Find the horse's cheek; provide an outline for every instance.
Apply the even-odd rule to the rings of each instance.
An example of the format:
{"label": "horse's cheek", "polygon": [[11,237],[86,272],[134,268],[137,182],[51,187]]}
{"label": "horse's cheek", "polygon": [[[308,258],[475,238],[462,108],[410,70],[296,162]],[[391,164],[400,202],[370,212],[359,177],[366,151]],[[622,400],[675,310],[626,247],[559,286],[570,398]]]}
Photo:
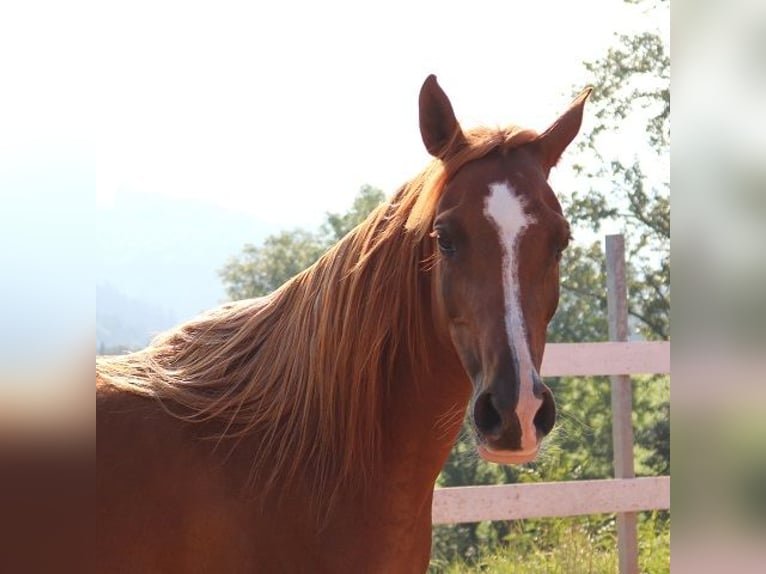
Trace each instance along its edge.
{"label": "horse's cheek", "polygon": [[461,316],[462,312],[458,303],[461,287],[448,266],[444,265],[440,271],[439,276],[439,287],[437,296],[440,300],[440,305],[446,318],[451,321]]}

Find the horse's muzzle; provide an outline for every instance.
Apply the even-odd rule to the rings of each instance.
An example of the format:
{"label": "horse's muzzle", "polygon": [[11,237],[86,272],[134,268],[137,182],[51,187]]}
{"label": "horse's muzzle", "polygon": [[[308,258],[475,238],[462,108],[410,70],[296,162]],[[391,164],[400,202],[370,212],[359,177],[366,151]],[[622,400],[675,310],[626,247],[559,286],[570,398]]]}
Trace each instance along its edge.
{"label": "horse's muzzle", "polygon": [[527,404],[523,410],[516,405],[505,405],[501,395],[490,390],[481,391],[474,400],[472,412],[479,445],[479,454],[487,460],[503,464],[526,462],[534,459],[541,441],[551,430],[555,424],[556,414],[555,404],[551,391],[538,378],[535,382],[536,410],[531,410]]}

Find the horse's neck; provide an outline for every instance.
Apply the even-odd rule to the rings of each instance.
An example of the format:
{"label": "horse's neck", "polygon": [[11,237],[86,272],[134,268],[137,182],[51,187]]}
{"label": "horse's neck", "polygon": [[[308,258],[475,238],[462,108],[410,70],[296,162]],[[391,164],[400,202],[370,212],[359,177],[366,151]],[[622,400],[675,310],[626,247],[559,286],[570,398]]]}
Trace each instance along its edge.
{"label": "horse's neck", "polygon": [[433,330],[429,335],[432,339],[428,344],[429,353],[418,368],[403,363],[400,371],[391,378],[383,413],[384,440],[383,449],[384,464],[390,469],[388,480],[401,481],[404,490],[414,497],[425,497],[429,500],[437,476],[444,465],[462,425],[467,402],[470,396],[471,385],[453,347]]}
{"label": "horse's neck", "polygon": [[[439,306],[432,271],[423,269],[418,279],[421,283],[416,291],[420,293],[421,301],[417,309],[420,314],[419,323],[424,327],[418,334],[424,338],[424,344],[418,346],[420,354],[414,357],[405,350],[406,346],[399,346],[400,357],[394,362],[397,371],[389,374],[382,413],[383,443],[383,459],[388,467],[402,467],[402,473],[429,493],[446,460],[462,425],[467,402],[470,396],[471,385],[450,338],[446,319]],[[418,247],[419,261],[429,260],[431,256],[424,242]],[[405,338],[408,334],[400,332],[399,337]]]}

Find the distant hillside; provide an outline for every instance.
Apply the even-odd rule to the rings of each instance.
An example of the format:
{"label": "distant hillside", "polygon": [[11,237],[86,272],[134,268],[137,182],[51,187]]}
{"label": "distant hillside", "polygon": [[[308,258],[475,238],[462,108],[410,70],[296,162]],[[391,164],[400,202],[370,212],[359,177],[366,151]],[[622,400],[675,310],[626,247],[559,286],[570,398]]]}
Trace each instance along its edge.
{"label": "distant hillside", "polygon": [[174,325],[177,321],[175,314],[170,310],[162,308],[128,297],[108,283],[96,286],[96,333],[97,347],[100,351],[126,347],[134,349],[144,347],[154,335]]}
{"label": "distant hillside", "polygon": [[175,199],[156,195],[118,194],[112,206],[99,208],[96,226],[97,344],[108,346],[142,346],[157,332],[189,318],[225,300],[225,293],[217,272],[228,258],[238,254],[245,242],[258,243],[277,228],[252,217],[197,201]]}

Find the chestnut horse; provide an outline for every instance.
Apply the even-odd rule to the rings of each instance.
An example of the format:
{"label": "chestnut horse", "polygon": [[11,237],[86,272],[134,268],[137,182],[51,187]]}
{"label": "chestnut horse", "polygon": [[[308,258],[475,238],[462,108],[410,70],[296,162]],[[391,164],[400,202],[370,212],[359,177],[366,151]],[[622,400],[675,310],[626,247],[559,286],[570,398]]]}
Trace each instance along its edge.
{"label": "chestnut horse", "polygon": [[542,134],[516,127],[460,129],[449,100],[432,75],[427,78],[419,95],[420,132],[433,161],[311,267],[266,297],[227,304],[157,337],[146,349],[126,356],[97,359],[97,455],[98,535],[95,549],[99,572],[162,573],[328,572],[369,573],[425,572],[430,561],[432,488],[459,431],[468,401],[481,457],[500,464],[530,462],[555,421],[554,399],[539,375],[548,324],[558,306],[559,259],[569,240],[569,227],[546,177],[579,129],[587,90]]}

